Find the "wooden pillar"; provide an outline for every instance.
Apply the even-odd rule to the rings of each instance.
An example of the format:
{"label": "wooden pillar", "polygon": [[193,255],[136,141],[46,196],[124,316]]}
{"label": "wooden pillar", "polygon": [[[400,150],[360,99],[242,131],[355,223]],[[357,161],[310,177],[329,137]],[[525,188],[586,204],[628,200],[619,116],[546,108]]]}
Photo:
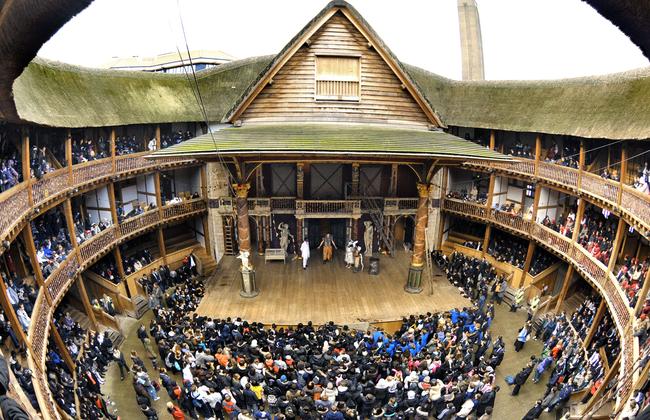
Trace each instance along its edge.
{"label": "wooden pillar", "polygon": [[358,197],[360,194],[360,167],[359,163],[353,161],[352,166],[352,170],[351,191],[351,195],[354,197]]}
{"label": "wooden pillar", "polygon": [[351,228],[351,238],[354,242],[359,240],[359,219],[354,218],[350,218]]}
{"label": "wooden pillar", "polygon": [[491,235],[492,226],[490,225],[486,225],[483,241],[481,247],[481,256],[484,258],[486,254],[489,246],[489,243]]}
{"label": "wooden pillar", "polygon": [[303,239],[303,229],[304,219],[302,218],[296,218],[296,248],[295,252],[299,255],[299,247],[301,246]]}
{"label": "wooden pillar", "polygon": [[625,221],[622,217],[619,217],[619,220],[617,229],[608,266],[608,271],[611,272],[615,269],[618,253],[622,245],[623,239],[627,230],[627,225]]}
{"label": "wooden pillar", "polygon": [[19,341],[24,345],[31,346],[27,339],[27,334],[23,330],[17,317],[15,310],[9,301],[7,291],[7,287],[4,281],[0,280],[0,303],[4,311],[13,330],[17,336]]}
{"label": "wooden pillar", "polygon": [[240,253],[244,251],[251,252],[250,237],[250,231],[248,205],[248,193],[250,189],[250,184],[246,183],[234,184],[236,196],[237,227],[238,237],[238,242]]}
{"label": "wooden pillar", "polygon": [[579,155],[579,168],[580,170],[584,170],[585,168],[586,154],[586,149],[585,140],[581,138],[580,142]]}
{"label": "wooden pillar", "polygon": [[572,276],[573,278],[574,269],[572,265],[568,265],[567,271],[565,276],[563,285],[557,300],[556,305],[554,311],[557,313],[560,309],[567,295],[569,286],[571,282]]}
{"label": "wooden pillar", "polygon": [[115,247],[113,250],[113,255],[117,269],[118,275],[123,279],[121,280],[126,281],[126,274],[124,268],[123,261],[119,247]]}
{"label": "wooden pillar", "polygon": [[205,248],[206,252],[208,255],[212,255],[211,237],[210,234],[208,217],[207,215],[202,217],[202,221],[204,237]]}
{"label": "wooden pillar", "polygon": [[157,228],[157,240],[161,258],[162,258],[165,265],[167,264],[167,255],[165,243],[164,239],[164,235],[162,227],[158,227],[160,228]]}
{"label": "wooden pillar", "polygon": [[572,237],[572,242],[576,242],[579,236],[581,228],[581,222],[584,216],[585,207],[587,202],[582,198],[578,198],[578,207],[577,209],[574,230]]}
{"label": "wooden pillar", "polygon": [[256,168],[255,172],[256,188],[256,196],[259,197],[265,197],[266,193],[264,185],[263,166],[263,164],[261,164]]}
{"label": "wooden pillar", "polygon": [[98,332],[98,326],[94,311],[89,299],[82,277],[79,275],[76,279],[77,288],[87,315],[91,323],[94,330]]}
{"label": "wooden pillar", "polygon": [[[21,156],[22,174],[23,182],[28,182],[31,188],[32,180],[31,176],[30,157],[30,147],[29,128],[22,128],[21,145]],[[33,206],[33,197],[30,190],[29,192],[28,197],[30,207]]]}
{"label": "wooden pillar", "polygon": [[297,185],[296,194],[298,199],[303,199],[304,197],[304,163],[299,161],[296,165],[296,175]]}
{"label": "wooden pillar", "polygon": [[538,174],[539,164],[537,163],[541,160],[542,146],[542,139],[541,134],[537,134],[535,140],[535,175],[536,177]]}
{"label": "wooden pillar", "polygon": [[263,216],[259,216],[255,218],[256,222],[257,247],[258,255],[264,255],[264,251],[263,228]]}
{"label": "wooden pillar", "polygon": [[116,131],[114,127],[112,127],[110,133],[109,139],[110,149],[110,154],[112,161],[112,165],[113,173],[117,172],[116,171]]}
{"label": "wooden pillar", "polygon": [[496,180],[496,176],[493,172],[492,174],[491,172],[489,181],[487,197],[486,202],[486,207],[488,211],[489,211],[492,206],[494,193],[494,189]]}
{"label": "wooden pillar", "polygon": [[399,164],[395,163],[394,162],[391,166],[390,184],[389,189],[389,197],[394,197],[397,195],[397,191],[398,173]]}
{"label": "wooden pillar", "polygon": [[489,146],[490,150],[495,150],[496,144],[496,131],[494,130],[490,130],[489,142]]}
{"label": "wooden pillar", "polygon": [[416,216],[416,224],[415,228],[413,252],[409,268],[407,284],[406,283],[405,290],[410,293],[420,293],[422,290],[421,286],[422,276],[426,256],[425,253],[429,251],[425,249],[426,245],[426,229],[428,222],[428,212],[430,184],[418,183],[417,186],[419,198]]}
{"label": "wooden pillar", "polygon": [[156,205],[160,214],[160,217],[162,221],[162,208],[164,203],[163,202],[161,194],[161,190],[160,173],[158,172],[153,173],[154,179],[154,184],[156,199]]}
{"label": "wooden pillar", "polygon": [[640,316],[641,312],[643,309],[645,301],[647,297],[650,286],[650,270],[648,270],[642,288],[638,293],[638,298],[635,307],[635,315],[636,317]]}
{"label": "wooden pillar", "polygon": [[619,353],[614,362],[610,368],[607,372],[601,386],[598,389],[592,396],[582,410],[580,414],[584,418],[590,418],[585,416],[594,405],[601,397],[606,390],[608,384],[613,378],[618,377],[618,372],[620,364],[621,358],[621,354]]}
{"label": "wooden pillar", "polygon": [[48,290],[45,286],[45,280],[42,273],[40,264],[39,264],[38,260],[30,223],[28,223],[23,230],[23,237],[26,248],[27,253],[34,271],[34,276],[39,287],[42,290],[47,301],[51,304],[52,300]]}
{"label": "wooden pillar", "polygon": [[71,131],[69,128],[67,131],[65,143],[65,150],[66,164],[67,166],[71,184],[73,183],[72,172],[73,161],[72,150],[72,136]]}
{"label": "wooden pillar", "polygon": [[600,303],[598,307],[592,323],[584,340],[584,346],[587,350],[590,345],[594,335],[599,325],[606,310],[606,302],[604,298],[602,298]]}
{"label": "wooden pillar", "polygon": [[620,205],[622,197],[623,188],[627,181],[627,165],[628,155],[627,144],[624,140],[622,144],[621,161],[619,179],[620,183],[617,200],[617,203]]}
{"label": "wooden pillar", "polygon": [[542,188],[543,188],[541,184],[537,183],[536,185],[535,183],[535,189],[531,220],[532,222],[536,222],[537,218],[537,214],[539,206],[539,202],[541,197]]}
{"label": "wooden pillar", "polygon": [[107,184],[108,195],[111,213],[112,218],[114,227],[119,225],[119,221],[117,213],[117,208],[115,194],[114,185],[111,181],[111,183]]}
{"label": "wooden pillar", "polygon": [[529,272],[533,257],[535,249],[536,249],[536,243],[533,241],[529,241],[526,257],[519,284],[517,287],[522,287],[520,286],[524,283],[526,274]]}
{"label": "wooden pillar", "polygon": [[201,197],[205,200],[207,201],[208,200],[207,181],[207,171],[206,166],[204,163],[200,168],[201,193]]}
{"label": "wooden pillar", "polygon": [[65,344],[60,335],[56,326],[53,321],[50,321],[51,325],[51,333],[54,338],[55,343],[58,348],[61,355],[64,361],[71,372],[75,372],[75,364]]}
{"label": "wooden pillar", "polygon": [[76,230],[73,216],[71,203],[70,199],[66,199],[63,204],[64,209],[64,213],[69,234],[70,239],[72,243],[73,249],[78,252],[78,246],[76,234]]}
{"label": "wooden pillar", "polygon": [[159,149],[161,149],[161,131],[160,126],[161,125],[157,124],[155,130],[156,148]]}

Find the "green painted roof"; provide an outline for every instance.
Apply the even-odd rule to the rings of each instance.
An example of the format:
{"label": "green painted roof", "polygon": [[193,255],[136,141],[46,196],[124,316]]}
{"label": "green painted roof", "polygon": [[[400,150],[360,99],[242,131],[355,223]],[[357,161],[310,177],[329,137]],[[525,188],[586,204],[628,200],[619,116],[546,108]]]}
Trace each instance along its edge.
{"label": "green painted roof", "polygon": [[387,127],[371,125],[324,124],[261,124],[227,128],[191,139],[177,145],[155,152],[152,157],[171,156],[193,156],[223,154],[277,154],[288,153],[295,154],[416,156],[421,157],[464,159],[486,159],[509,160],[508,157],[442,131],[432,131]]}

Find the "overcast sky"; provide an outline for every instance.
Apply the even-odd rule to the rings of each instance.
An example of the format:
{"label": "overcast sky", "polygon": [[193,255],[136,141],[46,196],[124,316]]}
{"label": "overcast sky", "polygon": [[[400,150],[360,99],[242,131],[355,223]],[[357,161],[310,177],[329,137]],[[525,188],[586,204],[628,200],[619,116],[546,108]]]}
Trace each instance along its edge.
{"label": "overcast sky", "polygon": [[[179,12],[183,19],[190,49],[208,49],[221,50],[239,58],[277,53],[328,1],[323,0],[130,0],[95,0],[88,8],[70,21],[40,50],[39,55],[51,59],[88,66],[100,66],[114,56],[150,56],[186,48],[180,27]],[[639,50],[622,32],[581,0],[478,0],[483,39],[486,79],[548,79],[610,73],[648,66],[648,61]],[[350,0],[394,52],[400,60],[454,79],[461,78],[460,46],[456,0]]]}

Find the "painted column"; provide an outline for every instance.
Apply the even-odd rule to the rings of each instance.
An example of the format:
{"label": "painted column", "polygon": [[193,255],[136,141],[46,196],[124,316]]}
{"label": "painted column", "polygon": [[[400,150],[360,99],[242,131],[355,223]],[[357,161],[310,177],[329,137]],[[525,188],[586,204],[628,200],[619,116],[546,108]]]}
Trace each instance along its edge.
{"label": "painted column", "polygon": [[250,244],[250,233],[248,203],[247,199],[251,184],[245,183],[243,184],[236,184],[233,186],[236,194],[236,205],[237,223],[238,241],[240,253],[244,251],[250,252],[251,247]]}
{"label": "painted column", "polygon": [[359,163],[355,162],[353,163],[352,164],[352,173],[351,190],[351,194],[354,198],[355,197],[359,196],[360,192],[359,186],[360,176],[360,167]]}
{"label": "painted column", "polygon": [[296,165],[296,179],[297,185],[296,194],[298,199],[303,199],[304,197],[304,163],[300,162],[299,161]]}
{"label": "painted column", "polygon": [[410,293],[420,293],[422,290],[421,285],[422,277],[422,273],[424,269],[425,256],[426,234],[426,229],[428,222],[428,213],[429,193],[430,187],[428,184],[418,183],[417,187],[419,196],[418,207],[416,215],[416,221],[413,252],[409,269],[408,280],[404,290]]}

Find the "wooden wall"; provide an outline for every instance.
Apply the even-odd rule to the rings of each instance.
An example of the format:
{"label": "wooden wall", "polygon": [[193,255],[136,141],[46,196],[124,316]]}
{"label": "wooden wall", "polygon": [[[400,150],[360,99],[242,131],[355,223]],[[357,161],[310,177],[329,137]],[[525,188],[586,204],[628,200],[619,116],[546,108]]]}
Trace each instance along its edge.
{"label": "wooden wall", "polygon": [[[311,44],[302,47],[296,53],[273,78],[273,83],[266,86],[253,101],[242,115],[241,120],[247,122],[328,121],[382,123],[423,127],[429,124],[428,119],[420,107],[407,90],[403,90],[399,79],[376,51],[368,46],[368,42],[349,20],[339,12],[331,17],[311,38]],[[361,95],[359,101],[315,101],[315,70],[316,55],[332,55],[355,55],[361,57]]]}

